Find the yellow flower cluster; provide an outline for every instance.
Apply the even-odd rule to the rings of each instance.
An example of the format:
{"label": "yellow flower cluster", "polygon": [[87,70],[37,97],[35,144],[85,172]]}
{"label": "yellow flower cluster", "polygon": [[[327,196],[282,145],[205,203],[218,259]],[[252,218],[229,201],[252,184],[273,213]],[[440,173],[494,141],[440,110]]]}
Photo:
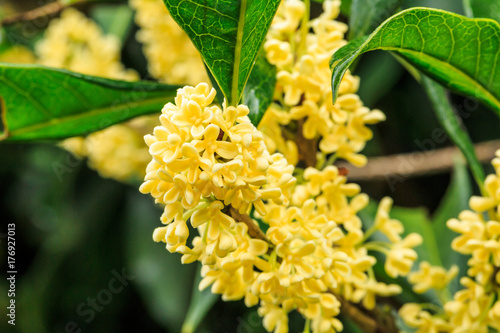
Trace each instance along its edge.
{"label": "yellow flower cluster", "polygon": [[208,79],[203,62],[200,55],[191,42],[186,34],[177,24],[170,15],[164,4],[161,0],[130,0],[130,6],[136,10],[136,22],[141,29],[137,34],[137,38],[144,46],[143,51],[148,61],[149,71],[152,76],[164,82],[175,84],[190,84],[194,85],[200,82],[206,82]]}
{"label": "yellow flower cluster", "polygon": [[[349,183],[337,167],[330,165],[321,170],[310,167],[302,172],[298,186],[293,175],[299,152],[296,143],[285,138],[281,126],[292,126],[291,121],[302,123],[301,134],[310,141],[321,137],[320,148],[325,155],[333,153],[360,166],[366,160],[359,153],[373,133],[365,126],[385,119],[381,111],[371,111],[364,107],[355,93],[360,82],[349,74],[342,83],[340,101],[332,105],[328,61],[332,51],[344,44],[345,25],[333,20],[338,14],[339,1],[324,1],[325,13],[309,23],[303,23],[306,9],[301,1],[283,1],[265,44],[269,61],[278,67],[278,82],[273,106],[268,110],[258,131],[249,123],[247,106],[212,105],[216,92],[206,84],[180,89],[174,103],[165,105],[160,118],[161,126],[155,127],[153,134],[145,137],[152,158],[140,191],[151,194],[158,203],[165,205],[161,221],[165,226],[157,228],[152,236],[155,241],[166,243],[167,250],[183,254],[182,263],[200,261],[203,265],[200,289],[211,286],[212,292],[221,294],[224,300],[244,299],[247,306],[260,305],[258,310],[267,331],[288,332],[288,313],[296,309],[309,321],[313,332],[336,332],[342,330],[342,323],[336,318],[340,311],[340,298],[348,302],[361,303],[367,310],[375,307],[377,296],[391,296],[401,292],[401,287],[376,281],[373,270],[376,260],[368,251],[378,251],[387,255],[386,269],[391,276],[407,276],[416,257],[413,247],[421,243],[421,237],[413,233],[402,239],[403,227],[401,222],[389,218],[390,199],[383,199],[374,225],[365,236],[357,213],[368,205],[368,196],[361,193],[358,185]],[[378,231],[387,235],[389,242],[370,242],[368,236]],[[307,28],[303,42],[295,37],[300,24]],[[186,244],[192,227],[199,231],[190,244]],[[135,5],[148,3],[153,6],[151,1],[137,0]],[[314,33],[306,33],[312,26]]]}
{"label": "yellow flower cluster", "polygon": [[[263,136],[250,122],[246,105],[222,106],[212,105],[216,91],[203,83],[193,87],[187,86],[179,90],[174,104],[168,103],[163,109],[160,118],[161,126],[155,127],[153,134],[144,137],[152,157],[140,192],[151,194],[157,202],[165,205],[161,220],[165,226],[157,228],[153,235],[153,240],[164,242],[168,251],[181,253],[183,264],[198,261],[203,263],[201,289],[211,286],[212,292],[222,294],[223,300],[236,300],[244,298],[247,306],[259,305],[259,312],[268,331],[288,332],[288,313],[296,309],[310,322],[313,332],[336,332],[342,330],[342,324],[336,317],[340,312],[339,296],[350,302],[361,303],[368,309],[374,309],[376,296],[391,296],[401,292],[401,287],[376,281],[372,268],[377,260],[368,254],[371,242],[365,243],[361,220],[356,214],[368,204],[368,197],[361,193],[358,185],[347,183],[347,178],[333,165],[321,171],[310,167],[304,171],[302,184],[296,186],[296,179],[292,175],[294,169],[281,154],[270,154],[266,148]],[[401,240],[402,226],[398,225],[393,242],[382,251],[394,246],[396,254],[390,260],[397,274],[404,275],[415,258],[411,248],[420,241],[415,234]],[[389,218],[390,203],[385,198],[377,216],[376,231],[401,222]],[[191,245],[187,244],[191,227],[197,229],[199,235],[194,238]]]}
{"label": "yellow flower cluster", "polygon": [[0,62],[12,63],[25,64],[33,64],[36,60],[34,54],[28,48],[19,45],[15,45],[0,54]]}
{"label": "yellow flower cluster", "polygon": [[[138,74],[132,70],[125,70],[120,61],[120,42],[115,36],[109,35],[105,36],[96,23],[86,17],[75,9],[70,8],[62,11],[61,18],[52,20],[47,29],[44,38],[35,46],[39,64],[54,67],[63,68],[84,74],[124,80],[138,80]],[[144,177],[144,171],[150,159],[147,147],[143,141],[143,136],[150,131],[158,122],[156,116],[145,116],[121,124],[112,126],[84,137],[75,137],[62,141],[61,146],[80,158],[88,157],[88,166],[97,170],[102,177],[108,177],[123,181],[137,180]]]}
{"label": "yellow flower cluster", "polygon": [[[471,255],[468,264],[468,276],[461,278],[460,282],[465,288],[455,293],[453,299],[445,303],[442,313],[432,314],[419,304],[407,304],[399,311],[402,317],[408,325],[418,328],[418,332],[486,332],[493,330],[500,330],[500,301],[499,297],[500,285],[500,185],[500,151],[497,151],[496,156],[492,163],[497,173],[487,177],[484,185],[485,193],[482,197],[475,196],[471,198],[469,204],[472,210],[464,211],[458,215],[458,219],[452,219],[447,222],[448,227],[459,234],[452,243],[452,249],[463,254]],[[452,268],[448,273],[438,268],[433,268],[423,264],[420,272],[414,273],[410,277],[410,282],[417,283],[414,288],[422,291],[432,288],[443,288],[456,273],[456,268]],[[484,215],[489,214],[489,221]]]}
{"label": "yellow flower cluster", "polygon": [[[145,139],[153,159],[148,166],[144,184],[139,188],[142,193],[151,193],[158,203],[166,204],[162,222],[169,225],[156,230],[154,239],[166,241],[168,251],[186,254],[183,260],[195,257],[205,263],[215,263],[216,258],[222,258],[235,250],[238,243],[235,237],[236,221],[226,213],[225,207],[229,206],[242,213],[246,213],[252,208],[261,215],[267,214],[264,200],[271,200],[279,204],[289,202],[287,195],[295,182],[295,178],[291,175],[293,169],[280,154],[270,155],[265,147],[262,135],[257,131],[248,118],[248,107],[241,105],[236,107],[211,105],[215,96],[215,90],[202,82],[195,87],[187,86],[179,90],[174,104],[168,103],[163,109],[160,118],[161,126],[155,127],[153,135],[147,135]],[[193,250],[185,246],[189,232],[185,222],[190,218],[193,227],[203,230],[203,239],[195,240]]]}
{"label": "yellow flower cluster", "polygon": [[366,162],[366,156],[359,154],[373,134],[367,126],[386,119],[381,111],[367,109],[356,94],[359,86],[359,79],[347,73],[340,86],[339,97],[336,103],[332,103],[330,58],[333,52],[346,44],[344,36],[348,26],[335,20],[339,13],[340,0],[328,0],[323,2],[324,12],[318,18],[308,21],[309,14],[304,3],[298,0],[284,0],[281,5],[272,24],[264,46],[269,62],[278,68],[275,102],[266,113],[259,127],[265,135],[270,151],[281,151],[290,162],[296,164],[299,159],[297,147],[293,141],[284,139],[282,127],[289,125],[292,121],[299,124],[304,138],[308,140],[319,140],[319,149],[323,155],[335,154],[335,158],[342,158],[357,166],[363,166]]}
{"label": "yellow flower cluster", "polygon": [[76,9],[68,8],[61,13],[61,18],[52,20],[45,33],[44,37],[36,46],[36,52],[39,63],[50,67],[63,68],[73,71],[86,74],[110,78],[126,80],[134,80],[138,79],[137,72],[130,70],[126,70],[120,62],[120,41],[114,36],[110,35],[104,36],[96,23],[86,17]]}

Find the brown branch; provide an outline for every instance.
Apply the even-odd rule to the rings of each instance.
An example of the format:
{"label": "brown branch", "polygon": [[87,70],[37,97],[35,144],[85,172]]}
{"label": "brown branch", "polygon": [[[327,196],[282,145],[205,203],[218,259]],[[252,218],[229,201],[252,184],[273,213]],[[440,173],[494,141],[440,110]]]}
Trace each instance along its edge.
{"label": "brown branch", "polygon": [[[391,176],[398,177],[409,178],[424,175],[441,173],[446,172],[453,168],[453,158],[461,153],[456,147],[450,147],[441,149],[421,151],[411,153],[379,157],[369,158],[366,166],[362,168],[357,168],[343,161],[336,164],[338,167],[342,167],[348,169],[348,175],[349,179],[354,181],[383,180]],[[489,163],[495,155],[496,150],[500,149],[500,140],[495,140],[475,145],[475,150],[479,160],[483,163]]]}
{"label": "brown branch", "polygon": [[312,167],[316,166],[317,160],[317,148],[318,140],[316,139],[311,140],[304,138],[303,133],[303,127],[305,122],[304,118],[297,121],[298,127],[296,133],[296,142],[299,154],[299,160],[304,162],[306,166],[312,166]]}
{"label": "brown branch", "polygon": [[26,12],[20,13],[4,19],[0,21],[0,26],[5,26],[14,24],[20,22],[32,21],[42,17],[50,16],[54,16],[64,9],[66,6],[59,1],[54,1],[42,6]]}
{"label": "brown branch", "polygon": [[256,223],[251,219],[248,215],[239,213],[239,211],[231,206],[229,209],[230,214],[236,221],[245,223],[248,227],[248,233],[250,237],[263,240],[270,244],[270,242],[267,238],[266,236]]}
{"label": "brown branch", "polygon": [[352,321],[354,323],[365,333],[397,333],[398,329],[396,325],[393,317],[390,313],[386,313],[377,308],[373,310],[369,311],[349,302],[342,297],[335,293],[333,293],[341,304],[341,314]]}

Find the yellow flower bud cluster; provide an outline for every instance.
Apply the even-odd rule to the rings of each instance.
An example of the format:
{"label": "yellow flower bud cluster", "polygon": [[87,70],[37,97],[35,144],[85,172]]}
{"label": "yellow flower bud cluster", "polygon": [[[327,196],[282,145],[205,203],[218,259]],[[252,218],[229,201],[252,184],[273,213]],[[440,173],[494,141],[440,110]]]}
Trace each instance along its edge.
{"label": "yellow flower bud cluster", "polygon": [[144,44],[143,51],[148,61],[149,71],[152,76],[164,82],[175,84],[196,84],[200,82],[206,82],[208,79],[203,62],[200,55],[191,42],[186,34],[177,24],[170,15],[162,0],[129,0],[130,6],[136,10],[136,15],[135,20],[140,28],[137,34],[137,40]]}
{"label": "yellow flower bud cluster", "polygon": [[324,12],[317,18],[308,22],[305,3],[298,0],[284,0],[280,6],[269,31],[264,47],[269,62],[277,67],[278,71],[274,103],[264,117],[259,128],[269,138],[265,141],[274,143],[269,145],[269,150],[282,152],[289,161],[294,164],[298,161],[297,148],[292,140],[280,139],[283,135],[282,126],[288,126],[292,121],[301,124],[303,138],[310,140],[319,139],[319,150],[326,155],[336,153],[336,157],[345,159],[354,165],[359,166],[366,164],[366,157],[359,153],[373,134],[367,126],[386,119],[381,111],[367,109],[356,94],[360,80],[348,73],[342,81],[337,102],[332,103],[330,58],[333,52],[346,44],[344,36],[348,26],[335,20],[339,13],[340,0],[328,0],[323,3]]}
{"label": "yellow flower bud cluster", "polygon": [[[85,74],[123,80],[135,80],[139,78],[136,72],[132,70],[125,70],[120,61],[120,42],[115,36],[109,35],[105,36],[96,23],[73,8],[69,8],[63,11],[60,18],[51,21],[42,40],[36,46],[37,63],[48,66],[62,68]],[[64,140],[60,145],[79,158],[87,158],[89,167],[98,171],[102,177],[111,178],[121,181],[139,180],[144,177],[144,171],[150,159],[147,147],[144,143],[143,136],[150,131],[158,123],[157,116],[145,116],[117,125],[112,126],[84,137],[76,137]]]}
{"label": "yellow flower bud cluster", "polygon": [[31,64],[36,62],[35,56],[31,50],[23,46],[15,45],[0,53],[0,62],[12,63],[23,64]]}
{"label": "yellow flower bud cluster", "polygon": [[110,35],[104,35],[96,23],[86,17],[80,12],[72,8],[68,8],[61,13],[61,18],[52,20],[45,33],[44,37],[36,46],[36,53],[40,64],[51,67],[62,68],[85,74],[110,78],[126,80],[137,80],[138,76],[136,72],[132,70],[126,70],[120,62],[120,43],[117,37]]}
{"label": "yellow flower bud cluster", "polygon": [[[259,214],[263,216],[267,213],[264,201],[272,201],[281,205],[289,201],[286,195],[294,185],[296,179],[292,176],[293,166],[288,166],[281,154],[270,155],[265,146],[262,136],[251,123],[248,117],[248,107],[241,105],[236,107],[223,105],[222,109],[216,105],[211,105],[215,96],[215,90],[202,82],[195,87],[187,86],[179,90],[175,100],[175,104],[169,103],[163,108],[160,118],[161,126],[156,126],[152,135],[147,135],[145,139],[153,159],[148,166],[145,181],[140,190],[144,193],[151,193],[158,203],[166,204],[162,222],[169,226],[157,229],[155,239],[166,241],[168,251],[186,254],[183,260],[200,255],[203,263],[213,263],[217,256],[221,258],[236,250],[237,242],[234,233],[237,225],[233,218],[226,214],[225,208],[230,206],[242,213],[248,213],[252,207]],[[189,232],[185,222],[190,218],[192,226],[201,230],[202,240],[194,240],[205,244],[190,249],[185,246]]]}
{"label": "yellow flower bud cluster", "polygon": [[[160,118],[161,125],[154,128],[153,134],[144,137],[152,157],[145,179],[139,190],[143,193],[149,193],[165,208],[161,220],[165,226],[157,228],[152,236],[155,241],[166,243],[167,250],[182,254],[182,263],[200,261],[202,265],[200,289],[211,286],[212,292],[221,294],[224,300],[244,299],[247,306],[259,305],[259,312],[268,331],[288,332],[288,313],[296,309],[310,322],[313,332],[336,332],[342,330],[342,324],[336,317],[340,312],[339,297],[374,309],[376,295],[390,296],[400,293],[401,287],[375,281],[372,269],[376,261],[365,246],[361,220],[356,214],[368,204],[368,197],[361,193],[358,185],[347,183],[347,178],[333,165],[321,171],[310,167],[304,171],[302,184],[296,185],[293,168],[281,154],[270,154],[265,146],[263,135],[249,122],[247,106],[213,105],[215,90],[203,83],[193,87],[187,86],[179,90],[174,103],[168,103],[163,109]],[[405,252],[413,243],[401,239],[397,233],[398,251]],[[191,244],[187,243],[192,227],[198,231]],[[387,218],[390,204],[381,209]],[[266,233],[254,234],[257,228],[262,228]]]}
{"label": "yellow flower bud cluster", "polygon": [[[455,293],[453,299],[446,302],[442,312],[433,314],[421,304],[407,304],[400,310],[400,314],[407,324],[418,329],[418,332],[486,332],[494,330],[500,330],[500,300],[498,294],[500,287],[500,218],[499,211],[500,197],[499,193],[500,175],[500,151],[497,151],[496,156],[492,163],[496,173],[487,177],[484,184],[485,194],[481,196],[475,196],[470,199],[469,203],[471,210],[467,210],[460,213],[457,219],[452,219],[447,222],[448,228],[459,234],[452,242],[452,249],[463,254],[471,255],[468,264],[467,276],[460,279],[460,284],[465,288]],[[420,271],[411,274],[409,280],[413,283],[416,291],[424,291],[430,288],[436,289],[443,288],[456,274],[457,270],[453,266],[448,273],[441,268],[432,267],[426,263],[422,263]]]}

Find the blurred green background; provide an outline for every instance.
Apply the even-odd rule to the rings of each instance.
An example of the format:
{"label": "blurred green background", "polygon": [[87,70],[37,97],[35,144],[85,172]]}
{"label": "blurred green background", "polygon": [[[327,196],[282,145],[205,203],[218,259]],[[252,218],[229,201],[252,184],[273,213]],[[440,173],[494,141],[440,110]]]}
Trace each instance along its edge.
{"label": "blurred green background", "polygon": [[[69,153],[51,144],[4,144],[0,145],[0,217],[1,221],[0,250],[0,306],[3,318],[7,307],[6,240],[7,224],[16,223],[16,266],[18,271],[16,285],[16,327],[9,326],[4,320],[0,320],[0,332],[79,332],[114,332],[131,331],[154,332],[179,332],[189,307],[197,269],[196,265],[181,265],[178,255],[169,254],[162,244],[153,243],[151,235],[155,227],[159,226],[161,212],[150,197],[139,193],[136,187],[101,178],[83,162],[75,160]],[[439,126],[426,95],[418,84],[387,52],[366,54],[354,72],[361,77],[360,96],[367,106],[383,110],[389,119],[374,129],[375,136],[364,151],[369,157],[419,151],[416,141],[430,138],[433,130]],[[377,200],[388,195],[394,198],[396,206],[419,207],[430,213],[435,211],[450,183],[452,169],[448,173],[410,179],[398,184],[393,192],[385,181],[367,181],[360,184],[365,192]],[[95,1],[78,7],[97,19],[104,29],[112,16],[128,21],[118,30],[124,42],[122,58],[127,67],[136,69],[145,78],[147,74],[145,60],[134,37],[137,30],[132,21],[132,13],[126,10],[120,2]],[[242,302],[225,303],[218,300],[203,321],[197,332],[264,332],[255,309],[247,309]],[[475,143],[499,138],[500,121],[492,112],[480,107],[463,120]],[[462,13],[461,0],[407,0],[405,6],[428,6]],[[40,1],[1,0],[0,17],[40,6]],[[110,293],[109,282],[124,270],[131,278],[119,293]],[[291,316],[291,333],[303,330],[303,323],[299,316]],[[44,27],[41,23],[25,42],[32,48]],[[463,97],[453,96],[454,105],[459,107],[466,102]],[[435,148],[451,146],[447,140]],[[91,303],[96,297],[98,303],[93,311]],[[354,328],[348,327],[345,332],[354,332]],[[15,25],[12,30],[23,28]]]}

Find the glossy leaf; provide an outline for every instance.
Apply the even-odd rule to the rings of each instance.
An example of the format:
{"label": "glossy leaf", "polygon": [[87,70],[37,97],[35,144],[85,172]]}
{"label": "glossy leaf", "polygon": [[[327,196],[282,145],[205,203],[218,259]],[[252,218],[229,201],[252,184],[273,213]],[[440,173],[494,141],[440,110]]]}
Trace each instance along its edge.
{"label": "glossy leaf", "polygon": [[457,264],[462,275],[466,273],[468,256],[463,255],[451,249],[451,243],[458,234],[451,230],[446,226],[446,222],[452,218],[457,218],[461,211],[469,209],[469,200],[473,193],[470,178],[465,164],[459,160],[456,160],[454,170],[451,182],[444,197],[438,207],[432,218],[432,225],[435,235],[439,235],[439,240],[438,244],[441,260],[445,268],[449,268],[452,264]]}
{"label": "glossy leaf", "polygon": [[243,104],[247,105],[250,110],[249,117],[253,124],[257,127],[266,111],[273,101],[274,91],[276,84],[276,67],[270,64],[267,60],[264,54],[260,54],[257,59],[244,90],[243,99]]}
{"label": "glossy leaf", "polygon": [[86,134],[132,118],[141,115],[160,112],[165,103],[173,100],[179,87],[148,82],[133,82],[119,81],[89,76],[62,70],[30,65],[16,65],[0,64],[0,96],[2,100],[2,121],[4,128],[4,132],[0,134],[0,140],[5,139],[13,141],[25,140],[40,140],[59,139]]}
{"label": "glossy leaf", "polygon": [[470,19],[453,13],[425,8],[412,8],[401,12],[387,20],[368,37],[354,40],[336,52],[331,59],[333,96],[336,97],[341,80],[348,68],[358,56],[366,52],[377,50],[383,50],[395,52],[423,72],[455,91],[476,97],[490,107],[500,115],[500,27],[497,22],[487,19]]}
{"label": "glossy leaf", "polygon": [[193,285],[193,289],[189,309],[186,318],[182,327],[182,333],[194,333],[211,308],[212,308],[221,295],[211,293],[210,287],[202,291],[199,291],[198,287],[201,280],[201,265],[199,265],[196,277]]}
{"label": "glossy leaf", "polygon": [[227,0],[223,1],[213,0],[196,1],[192,0],[164,0],[170,14],[189,36],[195,46],[200,52],[203,58],[230,104],[235,105],[239,102],[244,88],[269,27],[281,0]]}
{"label": "glossy leaf", "polygon": [[500,0],[464,0],[464,7],[466,15],[470,17],[481,18],[489,18],[493,19],[498,22],[500,22]]}
{"label": "glossy leaf", "polygon": [[397,9],[401,6],[402,0],[352,0],[350,20],[349,21],[349,39],[354,39],[369,34],[379,25],[390,16],[394,14]]}
{"label": "glossy leaf", "polygon": [[446,91],[442,86],[425,76],[422,76],[422,84],[428,95],[434,107],[435,113],[441,125],[445,130],[450,138],[461,151],[468,163],[476,181],[481,189],[485,176],[484,171],[475,153],[474,146],[467,132],[461,124],[460,120],[450,104]]}

